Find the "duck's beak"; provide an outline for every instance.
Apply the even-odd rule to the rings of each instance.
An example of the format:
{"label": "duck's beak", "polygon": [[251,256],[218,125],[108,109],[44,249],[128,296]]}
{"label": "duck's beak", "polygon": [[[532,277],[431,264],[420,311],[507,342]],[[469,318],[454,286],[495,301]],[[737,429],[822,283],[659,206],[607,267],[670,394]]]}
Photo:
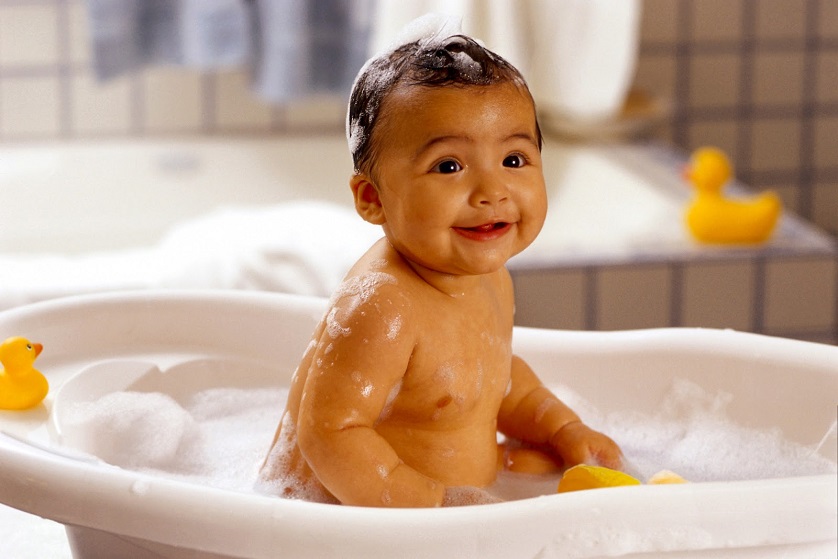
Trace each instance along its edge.
{"label": "duck's beak", "polygon": [[692,166],[689,164],[687,164],[683,166],[681,175],[684,180],[689,181],[691,180],[692,174]]}
{"label": "duck's beak", "polygon": [[43,349],[43,345],[39,343],[33,343],[31,344],[35,352],[36,358],[41,353]]}

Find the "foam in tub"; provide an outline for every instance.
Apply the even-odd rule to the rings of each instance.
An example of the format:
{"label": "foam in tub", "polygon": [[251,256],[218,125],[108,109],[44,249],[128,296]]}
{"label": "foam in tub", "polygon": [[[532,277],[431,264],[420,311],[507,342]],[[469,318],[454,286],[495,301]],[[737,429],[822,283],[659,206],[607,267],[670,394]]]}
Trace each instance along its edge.
{"label": "foam in tub", "polygon": [[[327,505],[260,494],[251,488],[258,466],[270,444],[292,371],[326,305],[326,300],[267,294],[172,292],[149,292],[93,296],[49,302],[0,313],[0,332],[16,331],[41,340],[47,349],[39,362],[54,388],[40,410],[0,413],[0,460],[0,502],[64,523],[75,557],[347,557],[393,556],[524,557],[824,557],[836,555],[835,395],[838,391],[838,348],[727,331],[676,329],[605,333],[516,329],[514,346],[589,423],[612,433],[642,475],[668,467],[693,482],[678,486],[641,486],[555,495],[555,480],[543,485],[503,475],[492,491],[509,502],[442,509],[390,510]],[[162,404],[179,425],[158,442],[167,452],[144,448],[146,464],[121,443],[136,436],[130,423],[119,426],[115,418],[126,409],[152,426],[150,414]],[[78,371],[94,372],[98,381],[66,401],[55,396],[72,389]],[[122,467],[88,456],[103,451],[95,440],[111,429],[111,459]],[[51,429],[49,415],[63,418]],[[54,445],[74,442],[81,450]]]}
{"label": "foam in tub", "polygon": [[[115,465],[207,485],[250,491],[254,486],[256,472],[273,437],[288,392],[278,388],[210,388],[193,393],[182,405],[169,395],[159,392],[116,391],[86,402],[70,402],[60,427],[62,443]],[[729,419],[725,410],[731,399],[731,394],[709,392],[693,383],[676,377],[657,412],[604,413],[564,386],[551,387],[565,402],[585,410],[585,415],[597,429],[613,434],[626,454],[626,459],[644,480],[664,468],[682,473],[693,482],[754,480],[837,473],[836,463],[817,453],[816,447],[788,441],[778,429],[757,429],[745,427]],[[554,492],[557,478],[544,483],[538,477],[505,475],[491,492],[504,499],[525,498]],[[834,435],[834,426],[827,427],[825,436]],[[98,368],[120,365],[104,362]]]}

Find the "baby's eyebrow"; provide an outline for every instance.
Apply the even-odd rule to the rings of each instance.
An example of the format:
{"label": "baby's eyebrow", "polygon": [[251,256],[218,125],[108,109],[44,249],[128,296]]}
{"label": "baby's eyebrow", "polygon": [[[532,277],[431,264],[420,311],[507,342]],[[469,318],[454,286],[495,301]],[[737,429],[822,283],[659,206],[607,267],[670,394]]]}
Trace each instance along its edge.
{"label": "baby's eyebrow", "polygon": [[[475,139],[471,136],[464,134],[448,134],[432,138],[420,146],[416,151],[414,155],[414,159],[418,159],[423,154],[434,146],[438,144],[454,141],[469,143],[474,143]],[[501,143],[506,143],[515,140],[523,140],[533,145],[533,147],[538,148],[538,143],[534,136],[528,132],[516,132],[503,139]]]}
{"label": "baby's eyebrow", "polygon": [[505,143],[506,142],[520,139],[532,144],[536,149],[538,146],[538,142],[532,134],[528,132],[520,132],[512,134],[505,139]]}
{"label": "baby's eyebrow", "polygon": [[467,143],[473,143],[474,139],[470,136],[463,134],[448,134],[445,135],[434,137],[421,145],[416,151],[414,155],[414,159],[419,158],[424,153],[433,147],[438,144],[454,141],[466,142]]}

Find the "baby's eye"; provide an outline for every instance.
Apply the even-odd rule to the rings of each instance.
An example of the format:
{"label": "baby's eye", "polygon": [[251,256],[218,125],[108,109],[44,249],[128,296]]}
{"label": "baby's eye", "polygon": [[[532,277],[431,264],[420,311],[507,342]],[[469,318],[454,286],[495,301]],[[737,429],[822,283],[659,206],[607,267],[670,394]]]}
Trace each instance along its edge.
{"label": "baby's eye", "polygon": [[454,160],[448,159],[441,162],[434,166],[433,170],[438,173],[447,174],[454,173],[463,170],[461,166],[458,162]]}
{"label": "baby's eye", "polygon": [[522,155],[518,154],[511,154],[506,157],[503,161],[503,166],[508,167],[514,168],[518,168],[522,167],[526,164],[526,160]]}

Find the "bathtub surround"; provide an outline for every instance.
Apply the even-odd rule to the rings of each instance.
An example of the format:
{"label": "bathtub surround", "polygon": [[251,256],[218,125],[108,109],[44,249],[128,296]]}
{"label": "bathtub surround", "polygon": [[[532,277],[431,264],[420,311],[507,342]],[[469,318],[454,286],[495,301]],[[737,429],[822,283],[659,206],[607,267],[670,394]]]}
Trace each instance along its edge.
{"label": "bathtub surround", "polygon": [[[101,290],[162,287],[260,289],[319,295],[331,294],[350,263],[380,236],[380,230],[358,218],[345,185],[353,167],[342,133],[329,135],[153,141],[122,140],[0,146],[0,191],[8,198],[0,208],[0,309],[63,295]],[[765,246],[717,248],[693,243],[683,225],[682,215],[693,189],[678,175],[686,156],[658,145],[566,146],[548,142],[544,149],[544,172],[550,199],[545,227],[531,247],[508,263],[517,283],[517,324],[559,328],[607,330],[668,326],[695,326],[727,328],[833,343],[838,335],[838,267],[834,242],[792,215],[781,221],[776,237]],[[115,175],[131,196],[112,188]]]}
{"label": "bathtub surround", "polygon": [[[625,184],[638,179],[654,186],[669,204],[658,203],[658,211],[650,210],[651,202],[640,201],[641,208],[649,210],[632,226],[631,220],[624,224],[628,241],[621,245],[595,242],[596,222],[585,236],[586,250],[575,251],[571,239],[565,239],[565,245],[552,251],[538,244],[561,235],[562,224],[573,220],[572,213],[549,216],[543,233],[530,249],[509,262],[516,289],[516,323],[528,326],[565,329],[599,330],[691,326],[732,329],[833,344],[838,343],[838,247],[833,239],[802,221],[790,216],[783,217],[773,239],[763,245],[718,248],[692,242],[683,225],[682,214],[693,191],[677,174],[687,158],[659,145],[623,146],[598,147],[627,175],[621,178],[586,171],[572,177],[573,184]],[[600,205],[594,213],[604,217],[603,223],[618,223],[621,213],[641,212],[631,204],[643,191],[610,189],[610,201],[592,194],[589,202]],[[560,198],[551,199],[551,209],[555,214],[568,197],[565,189]],[[746,188],[740,183],[730,184],[730,191],[740,196]],[[551,262],[540,259],[538,251],[553,253]]]}

